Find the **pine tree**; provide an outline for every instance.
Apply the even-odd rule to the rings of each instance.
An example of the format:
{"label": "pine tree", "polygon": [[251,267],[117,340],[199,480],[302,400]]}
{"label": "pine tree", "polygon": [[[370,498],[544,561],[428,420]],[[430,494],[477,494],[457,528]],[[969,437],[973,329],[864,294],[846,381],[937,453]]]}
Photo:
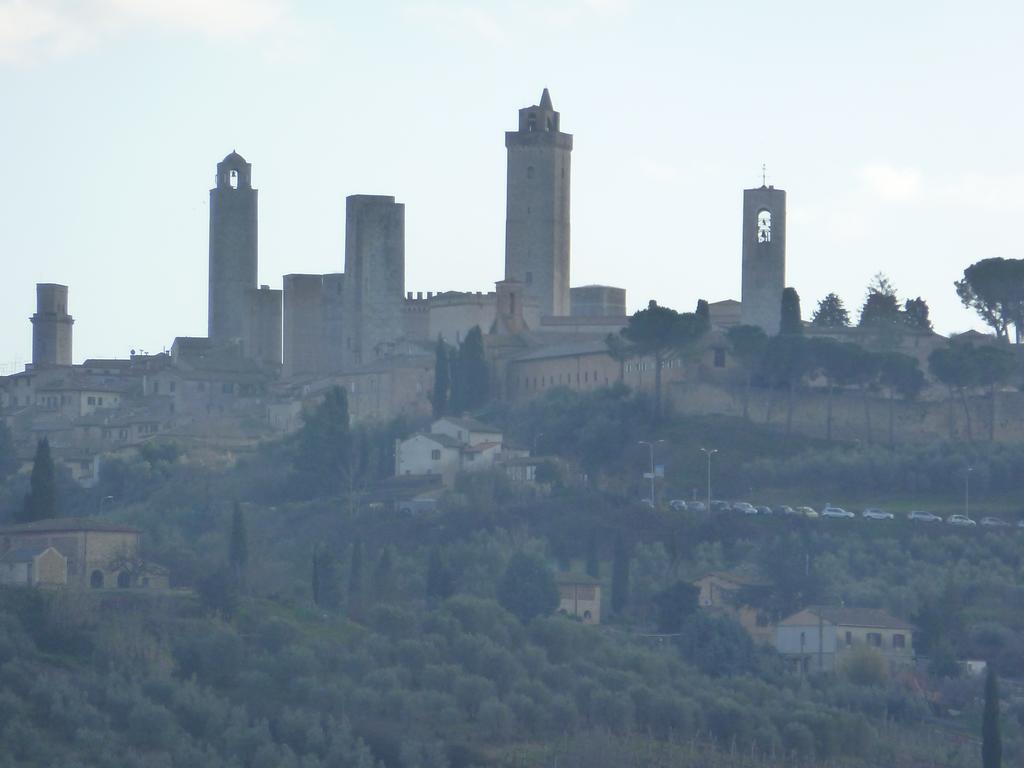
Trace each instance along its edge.
{"label": "pine tree", "polygon": [[786,287],[782,293],[781,304],[780,334],[787,335],[801,335],[803,331],[799,294],[793,287]]}
{"label": "pine tree", "polygon": [[612,580],[612,609],[614,613],[621,614],[625,609],[629,601],[630,583],[630,559],[628,549],[621,536],[616,538],[614,549]]}
{"label": "pine tree", "polygon": [[55,467],[47,438],[42,438],[37,444],[33,467],[30,479],[30,489],[25,499],[19,522],[29,522],[56,517],[57,510]]}
{"label": "pine tree", "polygon": [[930,318],[930,311],[926,300],[920,297],[913,299],[907,299],[904,303],[904,309],[903,314],[905,323],[912,329],[923,331],[931,331],[933,328]]}
{"label": "pine tree", "polygon": [[841,298],[836,293],[829,293],[819,302],[811,320],[812,325],[823,327],[848,327],[850,323],[849,314]]}
{"label": "pine tree", "polygon": [[435,348],[435,361],[434,386],[431,398],[433,417],[438,418],[447,413],[449,401],[449,392],[451,385],[448,346],[439,334]]}
{"label": "pine tree", "polygon": [[987,668],[982,729],[982,754],[983,768],[1001,768],[1002,762],[1002,749],[999,718],[1000,714],[998,682],[996,674],[990,662]]}
{"label": "pine tree", "polygon": [[229,553],[229,561],[233,572],[239,583],[244,584],[248,558],[248,539],[244,516],[241,506],[236,500],[233,509]]}

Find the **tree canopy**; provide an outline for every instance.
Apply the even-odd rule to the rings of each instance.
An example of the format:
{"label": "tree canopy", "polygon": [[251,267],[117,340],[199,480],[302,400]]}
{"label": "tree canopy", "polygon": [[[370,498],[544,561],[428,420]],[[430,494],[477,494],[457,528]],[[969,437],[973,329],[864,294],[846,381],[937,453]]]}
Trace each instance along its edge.
{"label": "tree canopy", "polygon": [[535,617],[553,612],[559,605],[559,593],[554,577],[542,560],[535,556],[517,552],[509,561],[503,576],[497,587],[497,596],[500,604],[525,624]]}
{"label": "tree canopy", "polygon": [[55,466],[52,456],[48,439],[43,437],[37,444],[30,480],[30,489],[25,498],[19,522],[28,522],[57,517],[57,496]]}
{"label": "tree canopy", "polygon": [[811,323],[816,326],[825,327],[846,327],[850,325],[850,319],[849,314],[841,298],[836,293],[830,293],[819,301],[817,308],[812,316]]}
{"label": "tree canopy", "polygon": [[1024,330],[1024,259],[987,258],[975,263],[966,268],[962,279],[954,283],[958,296],[965,307],[974,309],[986,324],[990,326],[999,338],[1007,339],[1009,326],[1015,326],[1015,341],[1020,344]]}
{"label": "tree canopy", "polygon": [[800,298],[795,288],[787,287],[783,290],[781,301],[780,333],[788,335],[799,335],[803,333],[803,323],[801,315]]}

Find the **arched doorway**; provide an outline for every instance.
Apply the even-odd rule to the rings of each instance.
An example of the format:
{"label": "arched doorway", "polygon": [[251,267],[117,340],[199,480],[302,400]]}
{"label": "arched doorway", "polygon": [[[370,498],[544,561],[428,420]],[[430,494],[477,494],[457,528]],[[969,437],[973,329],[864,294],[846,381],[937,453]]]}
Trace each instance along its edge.
{"label": "arched doorway", "polygon": [[98,570],[94,570],[90,576],[90,587],[95,589],[104,587],[104,576],[102,571]]}
{"label": "arched doorway", "polygon": [[117,587],[123,589],[131,587],[131,576],[127,571],[123,571],[118,574],[117,581]]}

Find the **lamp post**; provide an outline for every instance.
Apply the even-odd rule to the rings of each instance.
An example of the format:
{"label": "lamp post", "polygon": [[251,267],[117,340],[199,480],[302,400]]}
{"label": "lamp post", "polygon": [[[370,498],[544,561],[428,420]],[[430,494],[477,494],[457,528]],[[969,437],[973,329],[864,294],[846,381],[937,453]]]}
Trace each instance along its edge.
{"label": "lamp post", "polygon": [[650,504],[653,509],[655,505],[655,475],[654,452],[654,445],[665,442],[664,440],[658,440],[654,441],[637,441],[641,445],[647,445],[649,449],[650,463]]}
{"label": "lamp post", "polygon": [[970,519],[969,508],[969,487],[970,475],[973,471],[973,467],[967,467],[965,475],[965,517]]}
{"label": "lamp post", "polygon": [[707,503],[706,512],[711,513],[711,456],[719,451],[716,449],[707,449],[702,447],[700,450],[706,455],[707,463],[707,480],[706,484],[707,496]]}

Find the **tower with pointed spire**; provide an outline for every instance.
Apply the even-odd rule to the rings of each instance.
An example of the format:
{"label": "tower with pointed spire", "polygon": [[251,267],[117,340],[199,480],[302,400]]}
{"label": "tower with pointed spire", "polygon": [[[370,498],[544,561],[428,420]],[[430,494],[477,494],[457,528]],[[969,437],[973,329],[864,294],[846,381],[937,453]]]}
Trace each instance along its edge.
{"label": "tower with pointed spire", "polygon": [[506,133],[507,177],[505,279],[522,283],[523,311],[528,324],[536,324],[542,316],[566,316],[570,314],[570,159],[574,137],[560,131],[560,114],[554,110],[549,92],[545,87],[539,104],[519,110],[518,130]]}

